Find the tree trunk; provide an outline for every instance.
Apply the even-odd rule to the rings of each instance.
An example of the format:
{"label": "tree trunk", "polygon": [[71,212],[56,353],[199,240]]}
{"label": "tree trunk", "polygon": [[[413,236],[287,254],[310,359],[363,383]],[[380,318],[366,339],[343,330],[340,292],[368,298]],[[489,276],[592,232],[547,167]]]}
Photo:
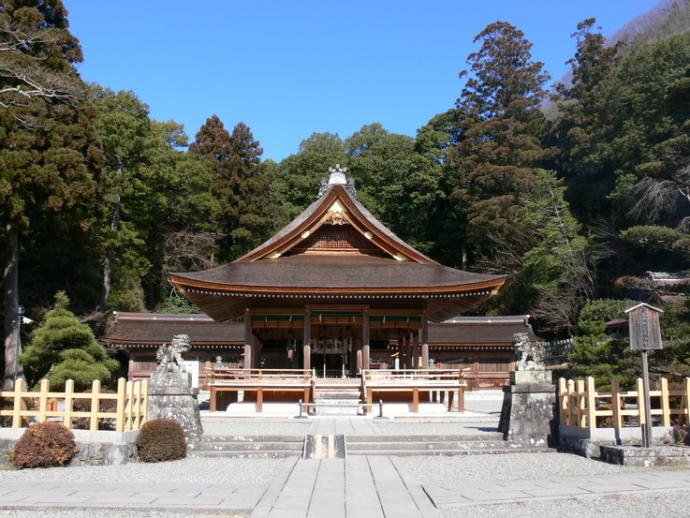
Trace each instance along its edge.
{"label": "tree trunk", "polygon": [[14,386],[15,368],[18,377],[23,377],[23,367],[18,363],[19,343],[18,307],[19,303],[18,294],[18,264],[19,260],[18,241],[18,228],[12,224],[6,226],[8,241],[7,259],[3,274],[4,333],[4,357],[5,361],[3,385],[5,389],[10,389]]}
{"label": "tree trunk", "polygon": [[[112,243],[108,246],[103,271],[102,291],[98,307],[98,311],[105,311],[112,286],[112,273],[114,258],[115,247]],[[115,202],[114,210],[111,222],[111,231],[115,234],[118,232],[119,228],[121,209],[121,199],[119,194]]]}

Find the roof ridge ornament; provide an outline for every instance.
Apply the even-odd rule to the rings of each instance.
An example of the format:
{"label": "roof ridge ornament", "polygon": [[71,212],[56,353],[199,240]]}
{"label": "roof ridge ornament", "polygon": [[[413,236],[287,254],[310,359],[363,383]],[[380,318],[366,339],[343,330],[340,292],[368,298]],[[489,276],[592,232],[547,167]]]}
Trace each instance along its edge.
{"label": "roof ridge ornament", "polygon": [[342,185],[354,198],[357,198],[354,180],[347,175],[348,169],[338,164],[328,168],[330,175],[328,179],[324,178],[321,179],[321,186],[317,198],[321,198],[333,185]]}

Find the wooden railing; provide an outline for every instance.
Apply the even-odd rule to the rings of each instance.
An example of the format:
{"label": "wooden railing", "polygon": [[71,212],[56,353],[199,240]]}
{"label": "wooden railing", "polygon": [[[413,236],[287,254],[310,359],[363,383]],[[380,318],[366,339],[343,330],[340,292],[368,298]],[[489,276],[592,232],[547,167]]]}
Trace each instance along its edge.
{"label": "wooden railing", "polygon": [[[50,392],[48,379],[41,380],[38,392],[28,391],[22,378],[17,380],[14,391],[0,391],[0,416],[11,416],[11,428],[18,428],[29,425],[33,422],[60,421],[68,428],[74,428],[74,419],[87,418],[90,430],[99,430],[99,420],[104,419],[113,420],[115,431],[122,432],[141,428],[147,419],[147,402],[148,384],[147,380],[132,382],[120,377],[116,393],[102,393],[100,380],[93,381],[91,392],[74,392],[74,380],[67,380],[64,392]],[[86,403],[88,410],[75,410],[75,402]],[[114,400],[115,411],[100,408],[102,402],[111,407]],[[5,409],[8,405],[12,409]]]}
{"label": "wooden railing", "polygon": [[449,410],[464,411],[464,390],[466,386],[462,378],[464,371],[460,369],[405,369],[401,370],[387,369],[362,370],[362,391],[366,398],[367,404],[367,412],[370,412],[374,397],[374,393],[410,393],[412,398],[412,409],[414,413],[419,412],[420,392],[429,394],[432,401],[442,402],[447,405]]}
{"label": "wooden railing", "polygon": [[[597,392],[592,376],[585,379],[573,380],[559,379],[559,392],[560,424],[592,429],[606,427],[621,428],[627,426],[639,426],[645,424],[644,400],[642,378],[637,378],[635,391],[621,391],[619,380],[615,379],[611,381],[611,392]],[[671,426],[673,416],[678,416],[677,422],[690,424],[690,378],[685,379],[681,388],[670,390],[668,380],[661,378],[658,390],[650,390],[652,416],[661,416],[661,425]]]}
{"label": "wooden railing", "polygon": [[238,384],[245,383],[249,384],[266,383],[287,384],[291,383],[298,384],[310,384],[312,380],[312,371],[308,369],[241,369],[219,368],[205,368],[207,385]]}
{"label": "wooden railing", "polygon": [[393,369],[367,369],[362,371],[362,379],[364,384],[376,383],[377,384],[393,384],[393,385],[410,383],[417,384],[421,382],[427,384],[457,382],[459,385],[462,381],[463,369],[401,369],[397,370]]}

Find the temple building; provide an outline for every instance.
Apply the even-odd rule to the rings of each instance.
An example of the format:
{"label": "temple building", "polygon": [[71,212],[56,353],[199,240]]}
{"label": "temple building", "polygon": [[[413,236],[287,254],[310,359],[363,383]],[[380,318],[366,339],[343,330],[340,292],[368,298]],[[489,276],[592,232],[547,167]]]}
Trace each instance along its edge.
{"label": "temple building", "polygon": [[229,264],[203,271],[170,274],[172,284],[207,315],[156,315],[120,313],[115,324],[103,341],[110,347],[125,349],[130,352],[130,377],[144,376],[155,367],[155,347],[180,332],[191,335],[190,361],[224,363],[234,367],[276,369],[314,369],[323,376],[354,377],[363,369],[400,369],[444,367],[466,368],[477,385],[502,385],[513,367],[512,334],[525,331],[534,336],[524,315],[512,317],[457,317],[497,292],[507,276],[478,274],[443,266],[400,239],[375,218],[358,200],[353,183],[338,165],[323,184],[317,199],[289,224],[263,244]]}

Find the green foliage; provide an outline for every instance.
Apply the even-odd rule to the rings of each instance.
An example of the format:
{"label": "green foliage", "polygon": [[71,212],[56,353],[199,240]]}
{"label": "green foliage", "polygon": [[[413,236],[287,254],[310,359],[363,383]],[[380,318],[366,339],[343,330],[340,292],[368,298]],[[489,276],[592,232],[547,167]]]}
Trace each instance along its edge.
{"label": "green foliage", "polygon": [[77,451],[73,433],[62,424],[50,422],[46,422],[30,426],[16,443],[13,456],[13,464],[18,468],[54,467],[66,465],[74,456]]}
{"label": "green foliage", "polygon": [[652,253],[656,251],[664,251],[676,253],[686,257],[690,259],[690,234],[671,228],[662,226],[643,225],[632,227],[621,232],[621,239],[636,246],[644,249]]}
{"label": "green foliage", "polygon": [[55,296],[55,306],[47,313],[45,323],[35,331],[30,344],[20,357],[20,361],[28,371],[30,381],[34,383],[47,376],[52,390],[64,389],[64,384],[67,379],[74,379],[76,389],[85,389],[95,380],[108,381],[111,372],[117,368],[117,362],[109,358],[103,346],[97,342],[90,327],[80,322],[68,308],[69,300],[65,292],[58,292]]}
{"label": "green foliage", "polygon": [[459,115],[459,142],[451,157],[457,168],[457,183],[456,192],[468,205],[468,238],[473,244],[475,257],[485,257],[499,268],[512,268],[515,260],[530,246],[523,239],[524,229],[516,227],[516,216],[522,197],[535,182],[539,163],[545,156],[538,137],[545,121],[539,107],[545,95],[544,85],[549,76],[542,71],[543,63],[532,61],[530,50],[532,45],[517,28],[505,22],[496,22],[487,26],[473,41],[481,43],[480,49],[468,57],[469,69],[460,73],[468,78],[457,103]]}
{"label": "green foliage", "polygon": [[574,350],[569,356],[573,372],[577,376],[593,376],[598,384],[607,385],[612,377],[618,378],[624,386],[631,387],[640,370],[638,355],[630,351],[628,339],[622,334],[617,334],[613,331],[607,333],[606,323],[611,320],[625,317],[624,310],[638,303],[632,300],[596,299],[590,301],[583,307],[578,320],[578,331],[574,344]]}
{"label": "green foliage", "polygon": [[221,253],[224,260],[233,259],[247,252],[269,236],[269,216],[272,211],[268,194],[269,179],[265,165],[260,158],[263,151],[248,126],[241,122],[234,127],[232,134],[228,133],[218,115],[212,115],[201,128],[189,149],[193,153],[206,157],[214,172],[212,191],[220,205],[219,231],[224,235],[221,245]]}
{"label": "green foliage", "polygon": [[666,304],[663,308],[665,311],[661,317],[662,336],[664,349],[656,353],[659,363],[652,368],[664,375],[671,376],[679,381],[686,377],[690,376],[690,297],[680,297],[677,301]]}
{"label": "green foliage", "polygon": [[180,424],[176,421],[168,419],[155,419],[144,424],[136,441],[139,458],[142,462],[160,462],[180,459],[186,457],[187,449],[184,433]]}

